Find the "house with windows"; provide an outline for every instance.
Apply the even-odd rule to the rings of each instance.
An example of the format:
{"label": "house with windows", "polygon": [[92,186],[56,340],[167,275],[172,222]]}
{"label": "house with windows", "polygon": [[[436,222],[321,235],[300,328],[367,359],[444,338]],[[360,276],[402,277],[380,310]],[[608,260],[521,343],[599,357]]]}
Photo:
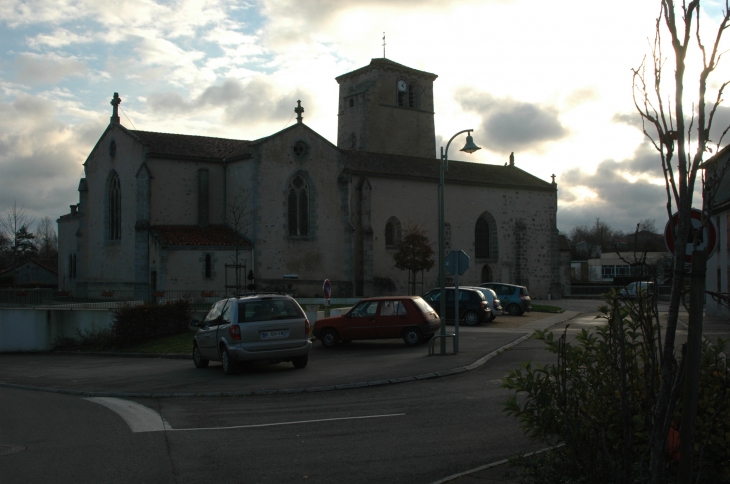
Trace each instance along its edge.
{"label": "house with windows", "polygon": [[[139,299],[154,291],[192,290],[209,291],[230,288],[236,271],[260,290],[279,290],[307,297],[321,297],[323,279],[331,280],[333,297],[368,296],[386,292],[406,292],[408,274],[394,267],[393,255],[409,226],[416,224],[426,232],[436,252],[438,245],[438,193],[440,160],[436,158],[433,92],[435,74],[413,69],[384,58],[336,78],[339,88],[338,129],[336,146],[303,123],[304,107],[296,105],[297,123],[262,139],[248,140],[131,130],[121,124],[118,114],[119,97],[115,92],[111,120],[84,163],[84,176],[78,185],[79,201],[59,221],[59,288],[81,294],[95,290],[133,290]],[[559,236],[556,227],[557,183],[544,181],[518,168],[513,160],[505,166],[449,160],[445,190],[446,250],[464,250],[471,258],[471,268],[459,279],[462,285],[496,281],[527,285],[533,297],[560,297]],[[424,291],[439,284],[436,269],[424,274]]]}

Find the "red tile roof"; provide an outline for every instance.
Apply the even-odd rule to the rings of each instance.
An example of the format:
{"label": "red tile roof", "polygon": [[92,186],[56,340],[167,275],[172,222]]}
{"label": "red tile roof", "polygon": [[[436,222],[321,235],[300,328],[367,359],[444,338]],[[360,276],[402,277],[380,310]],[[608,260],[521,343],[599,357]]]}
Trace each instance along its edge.
{"label": "red tile roof", "polygon": [[215,246],[234,247],[237,245],[242,248],[252,248],[251,242],[238,234],[233,230],[225,225],[213,225],[206,227],[202,227],[195,225],[162,225],[151,227],[151,231],[157,236],[163,246]]}

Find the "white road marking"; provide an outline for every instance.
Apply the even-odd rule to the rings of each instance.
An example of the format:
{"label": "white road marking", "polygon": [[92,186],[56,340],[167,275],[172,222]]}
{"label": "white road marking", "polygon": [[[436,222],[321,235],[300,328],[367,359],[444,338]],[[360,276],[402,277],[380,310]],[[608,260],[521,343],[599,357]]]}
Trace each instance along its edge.
{"label": "white road marking", "polygon": [[188,431],[211,430],[223,430],[234,429],[255,428],[277,426],[312,423],[335,421],[364,419],[381,418],[400,416],[404,416],[406,413],[399,413],[397,414],[392,414],[374,415],[366,416],[346,417],[322,419],[295,421],[246,425],[223,427],[198,428],[178,429],[167,428],[167,430],[174,431]]}
{"label": "white road marking", "polygon": [[106,407],[119,415],[129,426],[133,433],[163,431],[187,431],[220,430],[255,428],[334,421],[382,418],[404,416],[405,413],[360,416],[281,422],[221,427],[175,429],[157,412],[143,405],[124,399],[105,397],[84,398],[84,399]]}
{"label": "white road marking", "polygon": [[159,413],[143,405],[127,400],[117,398],[105,397],[84,398],[84,399],[108,408],[119,415],[129,426],[133,433],[172,430],[171,426],[162,417]]}

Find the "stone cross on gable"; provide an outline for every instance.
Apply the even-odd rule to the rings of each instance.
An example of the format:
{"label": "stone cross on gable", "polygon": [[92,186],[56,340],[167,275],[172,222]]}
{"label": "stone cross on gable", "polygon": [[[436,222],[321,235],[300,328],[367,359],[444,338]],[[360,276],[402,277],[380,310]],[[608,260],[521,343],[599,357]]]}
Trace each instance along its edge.
{"label": "stone cross on gable", "polygon": [[297,123],[302,123],[303,118],[301,114],[304,112],[304,108],[301,105],[301,101],[299,100],[297,101],[298,105],[294,110],[295,113],[297,113]]}
{"label": "stone cross on gable", "polygon": [[555,181],[556,175],[554,174],[551,175],[552,180],[552,184],[555,184]]}
{"label": "stone cross on gable", "polygon": [[112,99],[110,103],[113,107],[113,114],[111,118],[110,119],[112,123],[120,124],[120,119],[118,115],[118,107],[119,105],[122,101],[117,92],[114,92],[113,98]]}

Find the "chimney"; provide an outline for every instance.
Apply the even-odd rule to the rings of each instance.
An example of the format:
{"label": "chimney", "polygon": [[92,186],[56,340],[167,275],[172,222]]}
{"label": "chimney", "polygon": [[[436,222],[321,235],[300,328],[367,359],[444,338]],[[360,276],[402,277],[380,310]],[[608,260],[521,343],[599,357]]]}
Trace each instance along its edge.
{"label": "chimney", "polygon": [[74,205],[70,205],[71,214],[72,216],[77,214],[77,209],[78,207],[75,203]]}
{"label": "chimney", "polygon": [[510,155],[509,160],[509,166],[515,166],[514,157],[514,153],[513,151]]}

